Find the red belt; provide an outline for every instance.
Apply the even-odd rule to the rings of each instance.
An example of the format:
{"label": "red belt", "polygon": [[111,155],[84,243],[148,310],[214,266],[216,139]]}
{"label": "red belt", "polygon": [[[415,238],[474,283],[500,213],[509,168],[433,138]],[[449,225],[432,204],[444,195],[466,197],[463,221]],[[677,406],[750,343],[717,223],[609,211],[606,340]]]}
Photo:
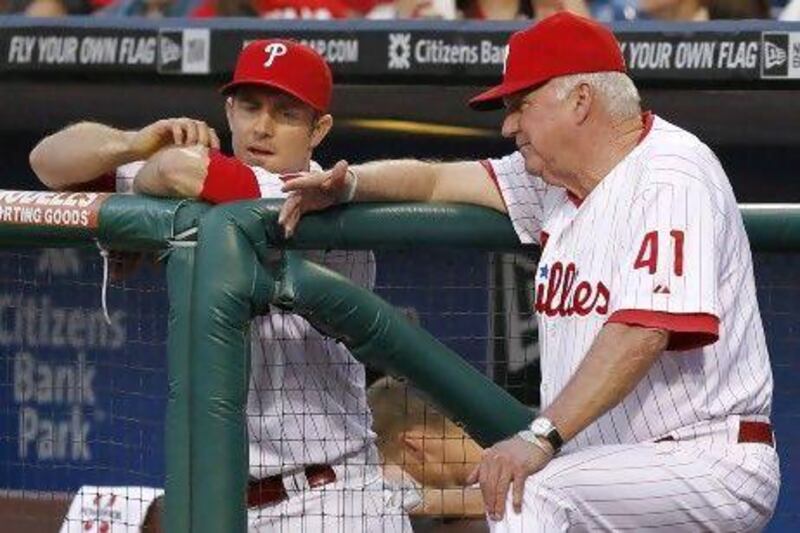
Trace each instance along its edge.
{"label": "red belt", "polygon": [[[740,425],[738,435],[738,443],[762,443],[774,447],[773,433],[771,425],[767,422],[747,421],[740,421]],[[656,443],[676,440],[673,436],[667,436],[655,441]]]}
{"label": "red belt", "polygon": [[[288,499],[288,494],[283,482],[283,475],[279,474],[269,477],[250,481],[247,490],[247,501],[248,507],[259,507],[276,504]],[[309,488],[316,488],[336,481],[336,474],[330,465],[307,465],[304,470]]]}

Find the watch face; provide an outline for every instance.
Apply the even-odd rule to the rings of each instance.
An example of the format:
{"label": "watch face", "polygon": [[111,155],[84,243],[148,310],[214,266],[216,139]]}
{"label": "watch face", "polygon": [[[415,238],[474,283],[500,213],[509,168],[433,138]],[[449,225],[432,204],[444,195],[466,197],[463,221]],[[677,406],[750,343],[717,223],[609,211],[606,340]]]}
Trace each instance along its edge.
{"label": "watch face", "polygon": [[531,426],[531,431],[538,435],[545,435],[549,432],[550,426],[547,420],[539,418],[535,419]]}

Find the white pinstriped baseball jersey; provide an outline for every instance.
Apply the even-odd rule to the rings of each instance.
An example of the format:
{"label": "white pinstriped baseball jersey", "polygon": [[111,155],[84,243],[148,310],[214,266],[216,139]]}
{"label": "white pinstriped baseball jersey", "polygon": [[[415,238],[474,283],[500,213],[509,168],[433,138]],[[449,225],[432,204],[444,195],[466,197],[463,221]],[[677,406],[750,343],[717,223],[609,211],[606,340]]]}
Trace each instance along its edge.
{"label": "white pinstriped baseball jersey", "polygon": [[712,151],[693,135],[657,117],[646,114],[646,134],[635,149],[608,174],[582,202],[525,171],[523,156],[518,153],[486,163],[500,190],[518,236],[523,243],[540,243],[543,247],[535,281],[535,303],[539,326],[542,373],[541,395],[543,408],[550,404],[567,383],[605,322],[615,322],[662,328],[670,331],[669,347],[632,393],[565,445],[567,451],[591,445],[645,442],[669,434],[686,437],[702,434],[729,415],[740,414],[757,418],[770,416],[772,377],[756,296],[749,243],[729,181]]}
{"label": "white pinstriped baseball jersey", "polygon": [[[282,472],[289,472],[310,464],[331,464],[347,456],[349,463],[368,462],[378,464],[370,411],[366,400],[364,367],[350,353],[344,345],[320,334],[303,317],[271,308],[269,314],[255,319],[252,328],[251,376],[247,405],[251,476],[261,478]],[[308,258],[342,274],[361,286],[372,289],[375,282],[375,261],[372,252],[307,252]],[[259,167],[251,167],[257,178],[262,198],[285,198],[280,177]],[[118,168],[116,186],[118,192],[131,192],[133,178],[143,163],[137,162]],[[312,162],[312,170],[321,170],[318,164]]]}

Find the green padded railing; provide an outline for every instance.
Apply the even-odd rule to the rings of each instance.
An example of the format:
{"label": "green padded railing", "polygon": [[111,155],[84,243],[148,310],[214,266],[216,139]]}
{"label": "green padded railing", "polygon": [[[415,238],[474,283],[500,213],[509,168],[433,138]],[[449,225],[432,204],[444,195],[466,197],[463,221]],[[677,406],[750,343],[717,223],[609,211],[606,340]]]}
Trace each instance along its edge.
{"label": "green padded railing", "polygon": [[170,239],[197,226],[198,222],[209,206],[195,202],[152,198],[148,197],[118,194],[111,194],[100,206],[98,216],[98,224],[97,228],[72,227],[43,224],[12,224],[0,223],[0,244],[17,246],[58,247],[71,247],[99,241],[109,248],[120,250],[130,250],[141,251],[166,248]]}
{"label": "green padded railing", "polygon": [[800,251],[800,204],[741,204],[740,208],[751,245],[753,251],[770,252],[777,252]]}

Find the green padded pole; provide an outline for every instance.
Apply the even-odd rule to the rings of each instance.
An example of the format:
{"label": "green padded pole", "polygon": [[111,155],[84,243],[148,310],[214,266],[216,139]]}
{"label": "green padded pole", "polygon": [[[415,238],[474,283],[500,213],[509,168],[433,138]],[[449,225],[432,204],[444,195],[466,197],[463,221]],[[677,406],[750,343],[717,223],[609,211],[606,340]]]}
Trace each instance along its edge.
{"label": "green padded pole", "polygon": [[167,278],[169,301],[169,328],[167,344],[168,378],[168,395],[165,420],[165,466],[166,470],[165,487],[165,531],[190,532],[190,481],[191,477],[190,462],[190,343],[192,336],[191,318],[190,314],[195,250],[190,247],[174,248],[169,255],[167,265]]}
{"label": "green padded pole", "polygon": [[355,285],[349,280],[312,262],[300,258],[296,252],[287,252],[288,266],[284,277],[277,285],[274,302],[304,316],[320,330],[343,341],[357,359],[365,364],[408,379],[446,414],[459,424],[482,446],[489,446],[528,426],[533,418],[533,412],[491,381],[426,331],[412,323],[393,307],[371,292]]}
{"label": "green padded pole", "polygon": [[200,222],[191,297],[192,336],[190,344],[192,389],[191,394],[191,532],[196,533],[233,533],[246,531],[246,486],[248,473],[245,411],[249,369],[249,326],[251,318],[266,308],[272,285],[257,258],[253,247],[244,235],[236,221],[222,206],[208,212]]}

